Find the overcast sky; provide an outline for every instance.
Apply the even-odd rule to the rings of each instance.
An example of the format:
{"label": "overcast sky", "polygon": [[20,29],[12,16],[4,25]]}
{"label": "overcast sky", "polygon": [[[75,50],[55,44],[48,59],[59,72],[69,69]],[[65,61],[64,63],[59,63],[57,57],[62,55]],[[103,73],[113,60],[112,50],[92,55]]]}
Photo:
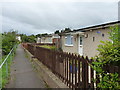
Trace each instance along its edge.
{"label": "overcast sky", "polygon": [[15,29],[16,30],[20,33],[24,33],[30,35],[30,34],[49,33],[53,33],[54,31],[63,29],[67,27],[71,28],[72,29],[78,29],[84,27],[90,26],[113,21],[117,21],[118,19],[118,4],[117,0],[108,2],[109,1],[95,2],[94,2],[95,0],[91,2],[86,1],[84,2],[80,2],[79,0],[73,1],[69,0],[71,1],[56,2],[55,1],[43,2],[16,2],[15,1],[13,2],[2,2],[2,14],[1,12],[2,20],[2,30],[3,32],[8,31],[11,29]]}

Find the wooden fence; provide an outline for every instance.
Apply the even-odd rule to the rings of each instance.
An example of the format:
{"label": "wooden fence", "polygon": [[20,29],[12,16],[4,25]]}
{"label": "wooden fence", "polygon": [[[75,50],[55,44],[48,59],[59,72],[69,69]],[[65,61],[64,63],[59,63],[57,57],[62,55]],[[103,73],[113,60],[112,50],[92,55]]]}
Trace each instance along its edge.
{"label": "wooden fence", "polygon": [[55,46],[55,43],[37,43],[34,45],[44,45]]}
{"label": "wooden fence", "polygon": [[[88,57],[84,58],[82,55],[82,57],[78,55],[71,53],[67,53],[63,52],[55,51],[48,49],[40,47],[35,46],[30,44],[28,44],[27,48],[30,53],[34,55],[34,57],[35,57],[45,65],[56,75],[68,86],[70,87],[68,88],[96,88],[96,86],[99,81],[98,77],[99,77],[95,72],[89,65],[92,61],[92,59],[88,59]],[[93,79],[97,79],[97,81],[95,82],[93,82]]]}

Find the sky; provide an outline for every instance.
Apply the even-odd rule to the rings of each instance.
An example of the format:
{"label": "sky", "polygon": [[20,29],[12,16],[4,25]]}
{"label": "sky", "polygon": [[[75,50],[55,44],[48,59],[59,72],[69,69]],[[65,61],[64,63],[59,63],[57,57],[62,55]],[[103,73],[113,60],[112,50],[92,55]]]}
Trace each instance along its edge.
{"label": "sky", "polygon": [[100,24],[110,22],[119,20],[118,19],[118,0],[94,0],[86,0],[82,1],[78,0],[57,0],[59,1],[51,0],[23,0],[25,1],[19,0],[3,0],[5,1],[1,1],[0,10],[0,27],[2,30],[2,32],[11,31],[9,30],[13,29],[18,31],[18,33],[23,33],[29,35],[33,34],[50,33],[54,33],[54,31],[59,30],[61,30],[67,27],[71,28],[72,29],[79,29],[83,27],[86,27]]}

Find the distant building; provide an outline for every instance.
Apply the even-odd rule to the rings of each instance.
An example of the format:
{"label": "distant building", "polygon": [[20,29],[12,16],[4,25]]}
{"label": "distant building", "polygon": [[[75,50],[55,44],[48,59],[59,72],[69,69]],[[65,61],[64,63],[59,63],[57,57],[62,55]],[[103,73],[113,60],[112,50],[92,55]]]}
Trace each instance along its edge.
{"label": "distant building", "polygon": [[20,36],[16,36],[16,39],[21,42],[21,37]]}
{"label": "distant building", "polygon": [[59,40],[60,36],[57,34],[49,34],[41,37],[37,37],[37,43],[57,43]]}
{"label": "distant building", "polygon": [[37,43],[50,44],[56,44],[54,45],[58,48],[60,48],[60,36],[57,34],[49,34],[41,37],[37,37]]}

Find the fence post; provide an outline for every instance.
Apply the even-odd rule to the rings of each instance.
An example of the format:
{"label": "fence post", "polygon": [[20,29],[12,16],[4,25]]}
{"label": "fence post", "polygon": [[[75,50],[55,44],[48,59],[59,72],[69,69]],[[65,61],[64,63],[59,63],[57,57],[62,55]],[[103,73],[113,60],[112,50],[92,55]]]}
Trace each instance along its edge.
{"label": "fence post", "polygon": [[[91,72],[91,78],[90,76],[91,80],[91,86],[89,87],[94,88],[94,81],[93,83],[94,77],[94,70],[91,66],[90,68]],[[90,64],[91,64],[93,60],[91,58],[90,60]]]}
{"label": "fence post", "polygon": [[6,74],[8,78],[8,62],[6,60]]}
{"label": "fence post", "polygon": [[84,59],[83,55],[82,58],[82,81],[83,85],[82,83],[83,87],[81,88],[88,88],[88,64],[86,59]]}
{"label": "fence post", "polygon": [[35,58],[36,56],[36,45],[34,45],[33,48],[33,54]]}
{"label": "fence post", "polygon": [[81,62],[81,58],[79,54],[78,57],[78,88],[82,88],[81,75],[82,75],[81,70],[81,64],[80,66]]}
{"label": "fence post", "polygon": [[83,57],[82,59],[82,88],[85,88],[85,64],[83,60]]}
{"label": "fence post", "polygon": [[11,52],[10,58],[10,62],[12,60],[12,56],[13,56]]}
{"label": "fence post", "polygon": [[[1,83],[0,81],[0,90],[2,89],[2,79],[0,79]],[[1,71],[1,73],[2,73],[2,72]]]}

